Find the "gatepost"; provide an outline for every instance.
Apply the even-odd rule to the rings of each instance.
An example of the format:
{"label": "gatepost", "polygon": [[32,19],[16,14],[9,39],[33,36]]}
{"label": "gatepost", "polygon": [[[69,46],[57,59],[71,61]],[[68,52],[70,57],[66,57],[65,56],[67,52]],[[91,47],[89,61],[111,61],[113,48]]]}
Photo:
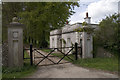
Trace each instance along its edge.
{"label": "gatepost", "polygon": [[17,17],[14,17],[12,22],[9,24],[8,29],[8,67],[22,67],[23,65],[23,29],[22,28],[23,24],[19,23]]}
{"label": "gatepost", "polygon": [[[82,34],[83,38],[82,36],[82,58],[93,58],[93,53],[92,55],[93,47],[93,38],[91,33],[88,33],[84,31]],[[92,23],[90,22],[91,20],[90,21],[91,17],[88,17],[88,12],[86,13],[86,17],[85,19],[84,17],[85,21],[88,25],[84,26],[82,27],[85,29],[89,27],[90,26],[87,26]]]}

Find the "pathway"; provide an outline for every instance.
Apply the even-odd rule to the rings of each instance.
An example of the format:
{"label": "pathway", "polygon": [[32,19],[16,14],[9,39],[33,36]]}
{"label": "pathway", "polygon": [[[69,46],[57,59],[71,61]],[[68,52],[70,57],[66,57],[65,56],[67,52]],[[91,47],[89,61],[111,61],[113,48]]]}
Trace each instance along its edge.
{"label": "pathway", "polygon": [[[102,71],[98,70],[88,69],[81,67],[76,66],[71,63],[65,63],[63,64],[54,65],[44,66],[39,66],[38,70],[33,74],[27,77],[28,78],[118,78],[118,76],[117,75]],[[57,58],[56,58],[54,59],[59,59]]]}

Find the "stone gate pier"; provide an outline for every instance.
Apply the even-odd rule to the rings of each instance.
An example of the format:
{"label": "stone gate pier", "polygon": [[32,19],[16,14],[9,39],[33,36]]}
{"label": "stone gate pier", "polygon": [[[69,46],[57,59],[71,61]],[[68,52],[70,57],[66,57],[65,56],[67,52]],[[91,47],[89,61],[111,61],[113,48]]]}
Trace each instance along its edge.
{"label": "stone gate pier", "polygon": [[19,23],[17,18],[15,16],[13,19],[13,22],[10,23],[8,27],[8,67],[22,67],[23,65],[23,29],[22,28],[23,24]]}

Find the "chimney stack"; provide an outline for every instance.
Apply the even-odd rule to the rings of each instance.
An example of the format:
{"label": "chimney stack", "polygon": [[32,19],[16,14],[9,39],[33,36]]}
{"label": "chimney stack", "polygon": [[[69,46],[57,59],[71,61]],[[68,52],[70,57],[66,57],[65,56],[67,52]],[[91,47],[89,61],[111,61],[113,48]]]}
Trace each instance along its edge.
{"label": "chimney stack", "polygon": [[91,22],[91,17],[88,17],[88,12],[86,12],[86,17],[83,19],[85,19],[85,23],[86,21],[89,25]]}
{"label": "chimney stack", "polygon": [[88,18],[88,12],[86,12],[86,18]]}

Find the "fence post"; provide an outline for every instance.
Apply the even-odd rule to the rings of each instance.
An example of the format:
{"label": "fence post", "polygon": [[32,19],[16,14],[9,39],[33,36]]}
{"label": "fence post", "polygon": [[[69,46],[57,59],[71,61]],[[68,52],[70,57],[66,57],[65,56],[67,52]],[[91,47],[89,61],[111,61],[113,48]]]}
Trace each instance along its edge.
{"label": "fence post", "polygon": [[75,43],[75,59],[76,61],[78,59],[78,55],[77,57],[78,53],[78,45],[79,44]]}
{"label": "fence post", "polygon": [[30,61],[31,65],[33,65],[33,61],[32,50],[32,44],[30,44]]}

